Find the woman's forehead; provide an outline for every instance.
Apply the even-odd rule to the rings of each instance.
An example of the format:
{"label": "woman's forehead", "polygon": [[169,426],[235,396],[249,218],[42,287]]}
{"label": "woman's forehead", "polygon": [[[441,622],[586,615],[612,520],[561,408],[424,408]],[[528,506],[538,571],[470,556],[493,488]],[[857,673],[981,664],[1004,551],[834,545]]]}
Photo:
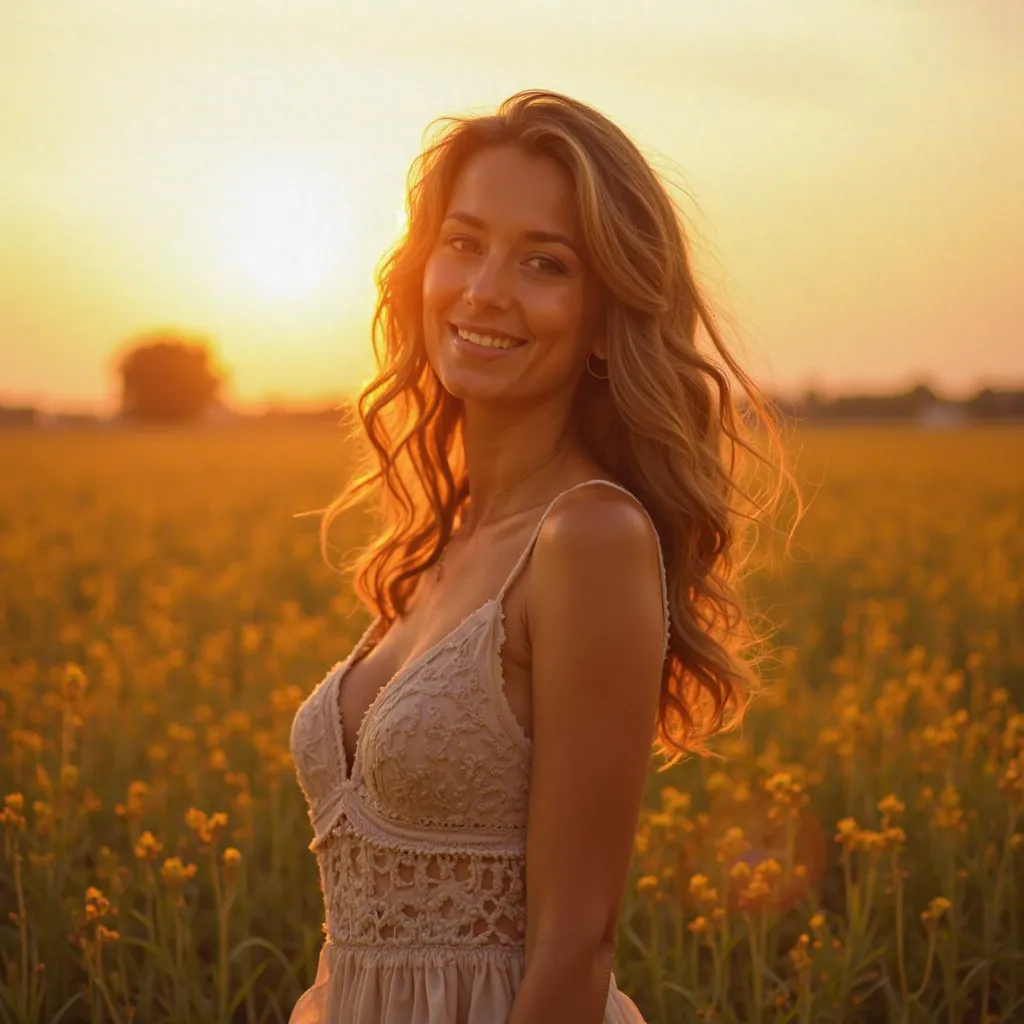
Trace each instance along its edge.
{"label": "woman's forehead", "polygon": [[559,232],[578,242],[573,182],[567,170],[551,157],[529,155],[517,147],[505,145],[486,148],[469,159],[460,171],[450,195],[446,216],[456,212],[467,214],[495,230],[514,229],[525,232],[536,230]]}

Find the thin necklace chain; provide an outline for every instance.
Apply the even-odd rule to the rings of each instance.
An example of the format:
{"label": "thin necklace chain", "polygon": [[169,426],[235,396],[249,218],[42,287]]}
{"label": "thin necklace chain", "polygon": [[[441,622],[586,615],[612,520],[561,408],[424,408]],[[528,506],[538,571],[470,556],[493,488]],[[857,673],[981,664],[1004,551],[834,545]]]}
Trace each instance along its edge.
{"label": "thin necklace chain", "polygon": [[[452,541],[462,533],[465,526],[464,521],[449,539],[443,550],[436,566],[434,576],[435,582],[441,579],[443,564]],[[545,505],[549,502],[545,500],[511,512],[484,523],[478,524],[478,528],[482,526],[490,526],[504,521],[523,512]],[[521,484],[538,473],[556,457],[559,452],[560,443],[553,453],[542,464],[517,483]],[[504,489],[506,491],[516,484]]]}

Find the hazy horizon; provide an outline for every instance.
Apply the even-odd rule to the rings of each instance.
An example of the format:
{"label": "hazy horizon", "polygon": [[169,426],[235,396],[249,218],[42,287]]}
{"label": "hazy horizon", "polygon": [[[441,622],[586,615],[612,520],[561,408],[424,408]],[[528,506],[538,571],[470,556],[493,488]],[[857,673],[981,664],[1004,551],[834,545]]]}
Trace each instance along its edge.
{"label": "hazy horizon", "polygon": [[608,1],[589,6],[585,23],[571,10],[529,0],[508,11],[452,0],[425,8],[393,0],[345,12],[326,0],[298,0],[286,9],[268,2],[152,0],[143,8],[107,0],[70,0],[59,8],[8,4],[0,14],[0,132],[9,140],[0,172],[0,403],[109,412],[117,401],[110,355],[132,337],[166,325],[209,338],[230,382],[227,404],[250,409],[274,400],[310,406],[356,390],[371,374],[372,270],[400,224],[406,174],[432,118],[491,109],[520,88],[553,88],[591,104],[621,125],[668,181],[690,227],[695,266],[743,366],[765,389],[791,395],[813,386],[828,394],[902,389],[922,381],[951,397],[1024,382],[1024,288],[1024,115],[1012,96],[1024,96],[1024,3],[994,0],[969,7],[953,0],[839,0],[825,8],[805,0],[763,6],[656,1],[629,13]]}

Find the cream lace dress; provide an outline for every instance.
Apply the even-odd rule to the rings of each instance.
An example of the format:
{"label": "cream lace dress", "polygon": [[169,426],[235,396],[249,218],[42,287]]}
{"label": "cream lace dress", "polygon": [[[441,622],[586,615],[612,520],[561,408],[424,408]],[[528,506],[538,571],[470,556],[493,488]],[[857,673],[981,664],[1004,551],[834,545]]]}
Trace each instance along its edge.
{"label": "cream lace dress", "polygon": [[[349,778],[337,694],[348,669],[356,660],[381,621],[376,617],[345,660],[334,666],[295,714],[289,744],[315,833],[310,849],[317,855],[326,914],[325,936],[315,981],[294,1006],[290,1024],[505,1024],[525,970],[525,851],[532,746],[509,707],[503,689],[500,652],[505,639],[503,597],[528,560],[545,517],[567,489],[548,505],[521,557],[496,598],[487,601],[434,646],[402,669],[378,692],[360,724]],[[618,989],[611,975],[603,1024],[645,1024],[635,1004]],[[668,651],[668,611],[663,560],[659,549]]]}

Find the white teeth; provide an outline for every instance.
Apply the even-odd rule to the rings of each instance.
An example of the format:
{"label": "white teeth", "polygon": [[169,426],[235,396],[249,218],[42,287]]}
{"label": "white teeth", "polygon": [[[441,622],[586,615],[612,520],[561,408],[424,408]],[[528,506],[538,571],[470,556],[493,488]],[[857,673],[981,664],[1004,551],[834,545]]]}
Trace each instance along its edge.
{"label": "white teeth", "polygon": [[469,341],[482,347],[505,349],[518,346],[523,343],[518,341],[514,341],[482,335],[456,328],[458,335],[465,340]]}

